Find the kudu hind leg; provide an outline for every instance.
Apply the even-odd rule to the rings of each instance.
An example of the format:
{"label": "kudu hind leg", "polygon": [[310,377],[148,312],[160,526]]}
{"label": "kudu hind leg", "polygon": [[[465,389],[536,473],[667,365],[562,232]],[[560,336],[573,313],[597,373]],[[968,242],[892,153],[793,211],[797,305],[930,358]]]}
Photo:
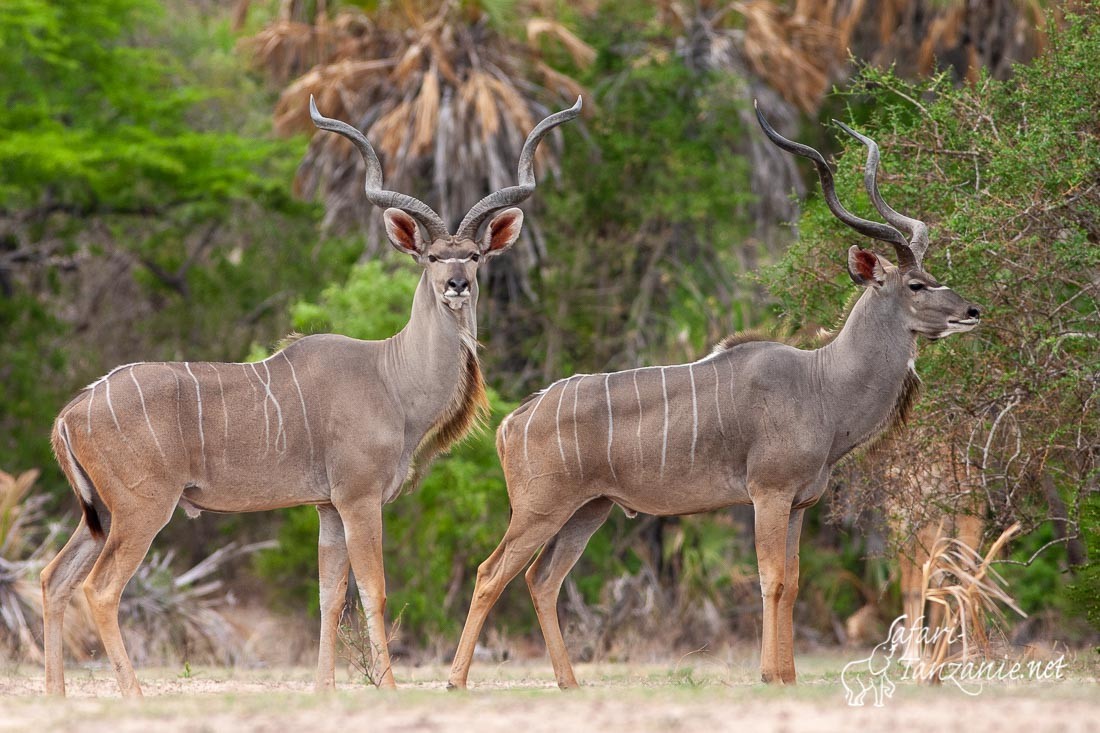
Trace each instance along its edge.
{"label": "kudu hind leg", "polygon": [[348,583],[349,557],[342,520],[333,505],[319,505],[317,509],[320,521],[318,544],[320,607],[321,622],[318,661],[315,679],[316,691],[335,689],[335,650],[339,625],[345,604]]}
{"label": "kudu hind leg", "polygon": [[106,541],[101,552],[84,584],[84,590],[105,651],[113,666],[122,694],[128,697],[140,697],[142,693],[121,635],[119,624],[119,608],[122,592],[145,557],[153,539],[168,521],[175,506],[175,502],[158,516],[156,509],[143,508],[125,513],[114,512]]}
{"label": "kudu hind leg", "polygon": [[580,508],[551,540],[528,570],[525,577],[530,591],[559,687],[565,689],[578,687],[561,631],[557,610],[557,601],[563,581],[582,554],[592,535],[604,524],[614,503],[601,497]]}
{"label": "kudu hind leg", "polygon": [[64,669],[64,616],[74,590],[89,574],[103,547],[103,540],[93,537],[83,517],[70,539],[57,555],[43,570],[40,576],[43,596],[43,639],[45,662],[45,684],[47,694],[64,696],[65,692]]}
{"label": "kudu hind leg", "polygon": [[559,513],[526,513],[513,507],[513,514],[504,537],[492,554],[479,566],[470,608],[454,658],[447,687],[451,689],[465,689],[475,647],[487,615],[507,585],[524,567],[538,549],[560,530],[575,510],[567,508]]}

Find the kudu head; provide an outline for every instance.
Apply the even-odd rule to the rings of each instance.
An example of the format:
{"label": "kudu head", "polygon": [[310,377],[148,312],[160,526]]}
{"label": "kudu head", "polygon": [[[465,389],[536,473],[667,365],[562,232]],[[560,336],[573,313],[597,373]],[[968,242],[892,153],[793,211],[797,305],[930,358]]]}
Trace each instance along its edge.
{"label": "kudu head", "polygon": [[901,318],[909,331],[934,339],[970,330],[978,325],[981,313],[977,305],[964,299],[923,269],[922,262],[928,246],[928,226],[923,222],[903,215],[891,208],[882,198],[876,185],[880,151],[875,141],[834,120],[837,125],[868,148],[868,155],[864,171],[864,183],[872,203],[888,223],[884,224],[857,217],[843,207],[836,195],[832,172],[821,154],[809,146],[788,140],[775,131],[757,108],[757,119],[768,138],[781,149],[810,159],[818,172],[827,206],[838,219],[860,233],[891,244],[898,258],[896,267],[888,259],[853,245],[848,252],[848,272],[853,281],[869,290],[865,297],[888,299],[892,306],[889,310]]}
{"label": "kudu head", "polygon": [[[521,151],[518,167],[518,185],[494,192],[477,202],[464,217],[456,232],[452,234],[439,215],[418,199],[382,188],[382,169],[377,155],[362,132],[349,124],[321,116],[311,94],[310,111],[314,123],[318,128],[338,133],[347,138],[358,148],[366,166],[365,196],[374,206],[385,207],[384,218],[387,235],[394,249],[413,257],[424,268],[433,293],[439,302],[456,311],[478,301],[477,271],[480,263],[509,249],[520,235],[524,214],[515,206],[530,197],[536,186],[533,165],[536,150],[542,138],[555,127],[578,116],[583,105],[580,97],[571,108],[547,116],[530,132]],[[491,217],[484,233],[478,236],[481,224]]]}

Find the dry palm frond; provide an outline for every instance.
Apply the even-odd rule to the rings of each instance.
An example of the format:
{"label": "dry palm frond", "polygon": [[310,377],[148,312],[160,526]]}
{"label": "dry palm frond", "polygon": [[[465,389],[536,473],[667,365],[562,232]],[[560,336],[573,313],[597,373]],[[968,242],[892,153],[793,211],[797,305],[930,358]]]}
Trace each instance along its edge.
{"label": "dry palm frond", "polygon": [[224,592],[222,580],[211,580],[210,576],[234,558],[273,546],[275,542],[262,542],[243,546],[231,543],[221,548],[190,569],[176,576],[171,567],[174,552],[154,553],[138,570],[124,592],[120,606],[121,625],[132,658],[138,664],[175,662],[180,660],[232,664],[239,660],[243,649],[243,637],[218,610],[232,599]]}
{"label": "dry palm frond", "polygon": [[[516,157],[532,124],[550,112],[550,106],[574,101],[581,85],[542,62],[537,47],[548,41],[561,45],[579,66],[592,62],[594,51],[558,22],[531,17],[526,45],[496,31],[475,4],[442,2],[396,4],[374,12],[369,20],[361,11],[346,8],[325,24],[327,35],[317,64],[297,77],[284,91],[275,110],[275,128],[281,134],[312,133],[311,143],[299,171],[295,189],[306,197],[321,191],[326,203],[325,225],[340,230],[356,229],[368,232],[367,256],[375,253],[378,243],[377,213],[361,201],[362,164],[352,146],[330,135],[317,135],[308,115],[308,97],[313,93],[323,114],[346,120],[364,131],[375,147],[384,166],[387,188],[409,192],[433,206],[450,225],[457,222],[470,206],[492,190],[514,185]],[[251,41],[257,58],[277,81],[288,66],[273,45],[270,54],[266,50],[280,30],[278,22]],[[540,169],[553,161],[552,146],[542,146],[536,155]],[[530,266],[534,251],[529,247],[521,249]],[[542,87],[529,82],[528,78],[542,79]]]}
{"label": "dry palm frond", "polygon": [[[1002,605],[1026,617],[1006,590],[1004,578],[993,569],[992,562],[1021,526],[1015,524],[1002,532],[984,556],[960,540],[942,537],[936,541],[922,569],[922,602],[936,604],[942,611],[941,621],[933,628],[929,628],[922,641],[928,640],[923,649],[917,649],[927,670],[939,670],[949,662],[989,655],[991,640],[991,633],[1005,618]],[[926,681],[934,681],[936,675],[919,675]]]}
{"label": "dry palm frond", "polygon": [[[986,68],[993,77],[1003,78],[1011,73],[1012,64],[1029,60],[1040,53],[1046,45],[1045,11],[1037,0],[993,0],[977,3],[960,0],[883,0],[869,6],[879,13],[872,32],[854,42],[856,53],[881,66],[895,65],[924,75],[932,74],[945,67],[953,69],[957,77],[971,82],[976,81],[980,68]],[[1057,19],[1061,11],[1055,7],[1053,16]]]}
{"label": "dry palm frond", "polygon": [[559,22],[542,17],[529,19],[526,26],[527,43],[533,48],[537,48],[538,40],[542,35],[549,35],[561,43],[578,67],[586,67],[596,60],[596,51]]}
{"label": "dry palm frond", "polygon": [[793,11],[787,11],[769,0],[751,0],[731,5],[745,20],[743,52],[754,72],[765,80],[787,100],[806,112],[815,112],[829,86],[845,65],[850,32],[855,18],[862,12],[863,0],[857,0],[850,4],[833,2],[798,3]]}

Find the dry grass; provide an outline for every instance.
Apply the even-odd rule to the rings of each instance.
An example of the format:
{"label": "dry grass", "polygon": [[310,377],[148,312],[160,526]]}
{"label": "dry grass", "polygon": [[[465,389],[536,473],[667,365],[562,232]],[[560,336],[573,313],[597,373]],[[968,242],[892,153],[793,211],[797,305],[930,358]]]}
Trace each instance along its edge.
{"label": "dry grass", "polygon": [[964,542],[954,538],[940,537],[932,547],[929,558],[922,566],[922,602],[933,604],[941,609],[940,620],[930,631],[930,643],[921,651],[934,667],[950,662],[989,657],[992,650],[992,638],[1005,618],[1002,605],[1023,616],[1027,617],[1007,592],[1004,578],[991,566],[1006,544],[1021,529],[1017,523],[1002,532],[983,556]]}

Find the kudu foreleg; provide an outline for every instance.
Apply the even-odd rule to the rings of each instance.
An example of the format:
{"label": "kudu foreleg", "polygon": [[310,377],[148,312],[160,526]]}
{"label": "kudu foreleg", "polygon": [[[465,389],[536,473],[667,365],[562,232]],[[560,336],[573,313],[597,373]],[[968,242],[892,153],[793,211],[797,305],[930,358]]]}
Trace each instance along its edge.
{"label": "kudu foreleg", "polygon": [[787,538],[791,512],[789,499],[754,501],[755,515],[755,540],[763,604],[761,659],[761,679],[768,684],[782,682],[780,658],[779,628],[780,624],[780,602],[784,587],[787,549]]}
{"label": "kudu foreleg", "polygon": [[379,687],[391,689],[396,688],[388,646],[388,636],[385,618],[386,596],[383,557],[382,511],[381,503],[376,500],[361,500],[352,505],[337,505],[342,520],[351,566],[354,571],[367,624],[368,635],[377,669],[380,676]]}
{"label": "kudu foreleg", "polygon": [[74,590],[89,574],[103,547],[103,541],[92,536],[83,517],[70,539],[58,554],[43,570],[40,576],[43,596],[43,639],[45,662],[45,684],[47,694],[64,696],[65,692],[64,669],[64,616]]}
{"label": "kudu foreleg", "polygon": [[335,689],[335,650],[339,625],[345,605],[350,563],[343,522],[337,510],[331,505],[319,505],[317,509],[320,521],[318,547],[320,606],[321,623],[318,662],[315,679],[316,691]]}
{"label": "kudu foreleg", "polygon": [[525,575],[559,687],[563,689],[575,688],[579,686],[574,674],[560,627],[557,609],[557,603],[563,581],[582,554],[592,535],[602,526],[614,504],[608,499],[601,498],[588,503],[576,512],[573,516],[550,541]]}
{"label": "kudu foreleg", "polygon": [[785,576],[779,603],[779,620],[778,635],[780,678],[784,684],[794,684],[796,680],[793,645],[793,611],[798,594],[799,582],[799,545],[804,509],[797,509],[791,512],[787,530],[786,547]]}

